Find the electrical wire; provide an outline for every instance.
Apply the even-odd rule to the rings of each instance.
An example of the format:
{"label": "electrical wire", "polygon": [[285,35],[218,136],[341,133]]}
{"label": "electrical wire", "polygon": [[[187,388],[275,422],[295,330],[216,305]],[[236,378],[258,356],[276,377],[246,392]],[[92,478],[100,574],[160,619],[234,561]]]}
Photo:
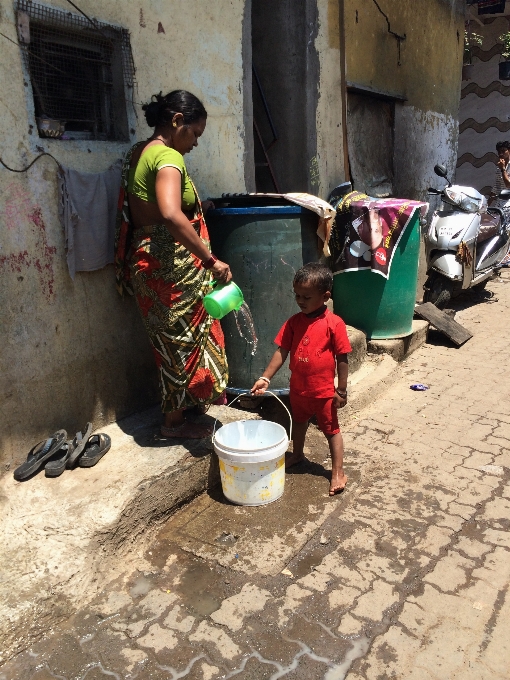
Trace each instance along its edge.
{"label": "electrical wire", "polygon": [[96,21],[91,18],[73,2],[71,0],[67,0],[68,3],[80,13],[83,17],[87,19],[92,26],[103,35],[108,42],[113,46],[113,42],[111,38],[103,31],[101,27],[97,25],[97,21]]}
{"label": "electrical wire", "polygon": [[0,163],[3,167],[12,172],[17,173],[23,173],[28,171],[35,163],[39,159],[44,156],[48,156],[54,160],[57,164],[60,170],[62,167],[60,163],[54,156],[47,152],[43,152],[38,155],[28,166],[20,170],[11,168],[3,161],[0,156]]}
{"label": "electrical wire", "polygon": [[0,31],[0,35],[16,46],[27,51],[30,55],[30,56],[35,58],[42,62],[54,70],[66,76],[68,74],[57,67],[48,62],[33,52],[30,51],[27,46],[13,40],[1,32]]}

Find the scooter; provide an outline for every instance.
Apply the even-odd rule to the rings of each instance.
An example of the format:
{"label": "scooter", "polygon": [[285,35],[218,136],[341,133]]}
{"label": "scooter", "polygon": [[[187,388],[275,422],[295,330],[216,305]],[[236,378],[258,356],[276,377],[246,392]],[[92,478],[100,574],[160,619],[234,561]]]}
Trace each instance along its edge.
{"label": "scooter", "polygon": [[[439,209],[434,212],[425,240],[427,271],[428,278],[424,286],[424,302],[431,302],[441,309],[447,306],[453,296],[457,295],[462,291],[474,287],[483,288],[489,279],[498,272],[502,261],[510,250],[510,221],[506,219],[503,210],[487,206],[487,199],[474,188],[450,184],[445,166],[435,165],[434,173],[447,181],[447,185],[442,191],[432,188],[428,190],[429,195],[439,195],[443,201]],[[499,195],[499,199],[510,200],[510,189],[505,189]]]}

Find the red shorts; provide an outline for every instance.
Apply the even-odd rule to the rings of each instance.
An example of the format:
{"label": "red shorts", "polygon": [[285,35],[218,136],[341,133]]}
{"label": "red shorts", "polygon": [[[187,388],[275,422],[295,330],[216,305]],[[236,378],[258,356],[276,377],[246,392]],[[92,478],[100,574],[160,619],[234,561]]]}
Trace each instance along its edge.
{"label": "red shorts", "polygon": [[326,435],[330,436],[340,432],[338,420],[337,410],[334,405],[334,398],[319,398],[296,395],[290,392],[290,399],[293,417],[295,421],[300,423],[308,421],[312,416],[316,416],[319,429]]}

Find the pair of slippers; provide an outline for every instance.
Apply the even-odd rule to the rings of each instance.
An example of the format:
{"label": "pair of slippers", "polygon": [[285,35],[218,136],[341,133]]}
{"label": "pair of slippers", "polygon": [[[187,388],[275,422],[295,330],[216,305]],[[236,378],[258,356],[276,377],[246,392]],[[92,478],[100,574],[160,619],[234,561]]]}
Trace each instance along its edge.
{"label": "pair of slippers", "polygon": [[73,439],[68,440],[66,430],[59,430],[47,439],[35,445],[30,451],[25,462],[14,471],[14,480],[19,481],[26,480],[37,472],[44,466],[46,477],[57,477],[63,473],[65,469],[73,469],[77,465],[81,467],[92,467],[107,453],[111,446],[111,439],[108,435],[101,433],[92,435],[92,423],[87,423],[84,433],[78,432]]}

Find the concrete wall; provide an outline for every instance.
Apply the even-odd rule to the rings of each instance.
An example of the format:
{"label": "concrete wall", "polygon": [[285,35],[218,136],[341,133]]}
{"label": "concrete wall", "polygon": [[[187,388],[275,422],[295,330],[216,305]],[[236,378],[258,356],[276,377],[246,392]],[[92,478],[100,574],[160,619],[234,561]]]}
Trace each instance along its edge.
{"label": "concrete wall", "polygon": [[[387,16],[393,32],[407,37],[401,44],[399,65],[398,42],[388,31],[388,24],[372,0],[345,0],[346,76],[347,82],[405,99],[404,103],[395,102],[394,145],[394,195],[415,199],[430,200],[426,195],[427,187],[438,185],[433,170],[435,163],[445,164],[452,175],[456,164],[458,131],[457,119],[460,91],[464,26],[464,0],[379,0],[378,4]],[[424,278],[422,257],[419,287],[419,294]]]}
{"label": "concrete wall", "polygon": [[[57,216],[56,164],[44,157],[25,174],[13,174],[0,166],[0,463],[4,471],[23,459],[32,444],[62,426],[72,435],[90,419],[97,427],[159,400],[152,355],[133,301],[120,299],[115,289],[112,265],[94,273],[78,273],[74,282],[70,279],[66,265],[63,234]],[[251,133],[250,102],[244,98],[244,83],[251,78],[242,59],[250,56],[244,40],[250,19],[243,0],[215,0],[214,4],[191,0],[162,3],[157,0],[142,0],[134,7],[126,0],[82,0],[79,7],[90,16],[125,27],[130,31],[138,84],[133,108],[127,107],[133,136],[130,143],[43,140],[37,136],[32,102],[18,47],[1,37],[2,57],[0,64],[0,131],[3,161],[15,168],[25,167],[41,149],[50,152],[65,166],[99,173],[124,154],[132,141],[150,136],[139,105],[154,93],[179,88],[189,89],[202,99],[209,112],[208,126],[198,148],[187,158],[188,168],[203,198],[227,191],[244,191],[250,176]],[[0,0],[0,32],[17,41],[12,0]],[[53,0],[51,6],[74,11],[64,0]]]}
{"label": "concrete wall", "polygon": [[425,198],[426,189],[434,179],[433,166],[437,163],[446,163],[451,172],[455,166],[457,135],[456,121],[459,101],[463,45],[464,17],[464,4],[462,0],[414,0],[408,3],[397,0],[385,0],[379,4],[389,18],[392,31],[407,37],[401,44],[400,65],[398,65],[398,42],[388,31],[387,23],[372,0],[345,0],[347,81],[406,98],[405,103],[395,105],[395,156],[394,161],[396,194],[412,198]]}
{"label": "concrete wall", "polygon": [[499,62],[503,60],[501,54],[503,47],[499,40],[499,36],[510,29],[510,2],[506,2],[506,13],[499,15],[476,15],[476,7],[472,8],[469,16],[474,17],[470,19],[471,31],[483,37],[483,44],[472,49],[472,66],[469,70],[469,80],[463,80],[459,113],[459,125],[460,129],[456,178],[458,183],[474,187],[484,194],[489,194],[495,182],[497,157],[495,146],[497,142],[510,138],[510,83],[499,79]]}
{"label": "concrete wall", "polygon": [[[252,0],[253,62],[257,70],[278,135],[278,142],[268,151],[281,191],[307,191],[325,197],[334,186],[344,180],[339,12],[339,0]],[[273,137],[256,91],[254,97],[254,114],[266,143]],[[258,170],[258,191],[275,191],[266,170]]]}

